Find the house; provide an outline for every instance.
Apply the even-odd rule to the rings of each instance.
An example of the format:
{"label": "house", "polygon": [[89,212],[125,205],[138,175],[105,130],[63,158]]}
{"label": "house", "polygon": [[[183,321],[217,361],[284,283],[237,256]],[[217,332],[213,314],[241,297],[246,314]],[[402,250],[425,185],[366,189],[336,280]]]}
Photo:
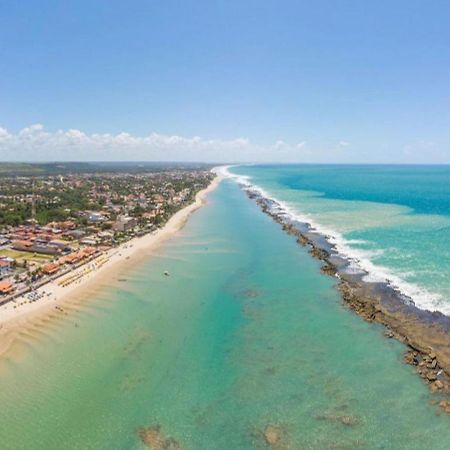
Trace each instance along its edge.
{"label": "house", "polygon": [[65,236],[69,237],[76,240],[80,239],[86,235],[86,233],[85,231],[76,229],[77,230],[72,230],[65,233]]}
{"label": "house", "polygon": [[9,261],[2,259],[0,259],[0,279],[1,279],[10,274],[11,268],[11,264]]}
{"label": "house", "polygon": [[142,217],[145,219],[150,220],[154,219],[158,214],[159,216],[159,210],[154,209],[149,212],[147,212],[143,213]]}
{"label": "house", "polygon": [[96,246],[98,243],[96,239],[94,238],[90,238],[88,237],[81,240],[80,239],[80,244],[85,245],[92,246]]}
{"label": "house", "polygon": [[113,238],[113,233],[110,231],[106,230],[98,233],[97,236],[98,238],[104,240],[108,240]]}
{"label": "house", "polygon": [[1,281],[0,284],[0,295],[6,295],[11,294],[14,290],[15,288],[12,282],[8,281]]}
{"label": "house", "polygon": [[55,221],[48,223],[46,227],[53,230],[54,233],[55,231],[56,230],[66,231],[69,230],[74,230],[76,227],[76,223],[70,220],[66,220],[66,221],[55,222]]}
{"label": "house", "polygon": [[153,204],[157,207],[160,207],[164,205],[165,201],[164,197],[163,196],[159,194],[154,194],[152,200],[153,200]]}
{"label": "house", "polygon": [[112,243],[114,237],[114,233],[115,232],[107,230],[109,231],[103,231],[98,233],[97,236],[98,240],[97,245],[101,244]]}
{"label": "house", "polygon": [[34,245],[32,241],[28,240],[17,240],[12,242],[12,249],[20,251],[33,251],[32,249],[33,245]]}
{"label": "house", "polygon": [[88,215],[88,221],[92,223],[101,223],[105,221],[106,219],[106,217],[102,214],[98,212],[90,212]]}
{"label": "house", "polygon": [[53,240],[49,242],[49,245],[59,248],[62,252],[66,252],[71,250],[71,249],[67,242],[62,240]]}

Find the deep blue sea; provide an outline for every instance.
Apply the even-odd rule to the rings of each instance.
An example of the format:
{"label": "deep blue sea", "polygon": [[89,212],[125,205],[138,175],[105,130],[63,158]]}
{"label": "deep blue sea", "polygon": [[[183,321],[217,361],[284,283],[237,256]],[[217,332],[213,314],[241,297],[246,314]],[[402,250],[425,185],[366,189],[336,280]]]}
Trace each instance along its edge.
{"label": "deep blue sea", "polygon": [[331,237],[340,252],[351,258],[354,270],[362,269],[368,272],[367,281],[382,281],[387,280],[412,298],[418,307],[450,313],[450,166],[291,165],[234,166],[228,170],[232,173],[241,176],[240,180],[258,187],[268,196],[281,202],[287,211]]}

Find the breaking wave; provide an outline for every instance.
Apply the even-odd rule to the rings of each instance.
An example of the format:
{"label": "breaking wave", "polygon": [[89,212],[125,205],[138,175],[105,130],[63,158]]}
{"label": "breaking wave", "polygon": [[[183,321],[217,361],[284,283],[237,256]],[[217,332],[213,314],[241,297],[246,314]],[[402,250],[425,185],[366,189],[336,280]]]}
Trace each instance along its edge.
{"label": "breaking wave", "polygon": [[416,284],[407,281],[392,269],[373,263],[372,258],[383,253],[383,249],[375,250],[366,250],[353,247],[352,245],[363,243],[359,241],[347,239],[340,233],[316,222],[307,214],[302,214],[291,204],[279,200],[259,186],[253,183],[250,176],[234,174],[228,170],[233,166],[222,166],[214,170],[223,177],[233,179],[244,189],[255,193],[268,200],[274,204],[273,208],[279,213],[291,220],[300,222],[309,226],[311,230],[325,237],[329,244],[333,246],[337,253],[349,262],[348,272],[363,274],[363,280],[369,283],[384,282],[394,289],[412,300],[417,307],[424,310],[439,311],[444,314],[450,315],[450,305],[440,294],[434,293]]}

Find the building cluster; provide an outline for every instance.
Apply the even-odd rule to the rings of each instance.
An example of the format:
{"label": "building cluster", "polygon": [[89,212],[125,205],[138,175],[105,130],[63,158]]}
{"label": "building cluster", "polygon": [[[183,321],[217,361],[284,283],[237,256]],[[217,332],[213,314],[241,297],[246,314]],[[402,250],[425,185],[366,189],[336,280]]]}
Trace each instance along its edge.
{"label": "building cluster", "polygon": [[32,289],[34,285],[80,265],[97,255],[134,237],[148,233],[163,225],[171,215],[193,200],[195,194],[210,183],[212,176],[208,170],[175,170],[144,173],[127,173],[75,174],[5,178],[0,178],[0,297],[5,298],[20,290]]}

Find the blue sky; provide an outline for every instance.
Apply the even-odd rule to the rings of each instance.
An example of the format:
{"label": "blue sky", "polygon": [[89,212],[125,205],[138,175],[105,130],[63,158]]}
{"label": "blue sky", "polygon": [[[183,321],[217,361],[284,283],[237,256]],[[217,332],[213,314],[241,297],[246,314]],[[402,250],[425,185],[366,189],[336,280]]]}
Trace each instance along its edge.
{"label": "blue sky", "polygon": [[442,1],[321,1],[223,0],[72,1],[27,0],[0,2],[0,159],[171,159],[324,162],[375,162],[450,163],[450,3]]}

